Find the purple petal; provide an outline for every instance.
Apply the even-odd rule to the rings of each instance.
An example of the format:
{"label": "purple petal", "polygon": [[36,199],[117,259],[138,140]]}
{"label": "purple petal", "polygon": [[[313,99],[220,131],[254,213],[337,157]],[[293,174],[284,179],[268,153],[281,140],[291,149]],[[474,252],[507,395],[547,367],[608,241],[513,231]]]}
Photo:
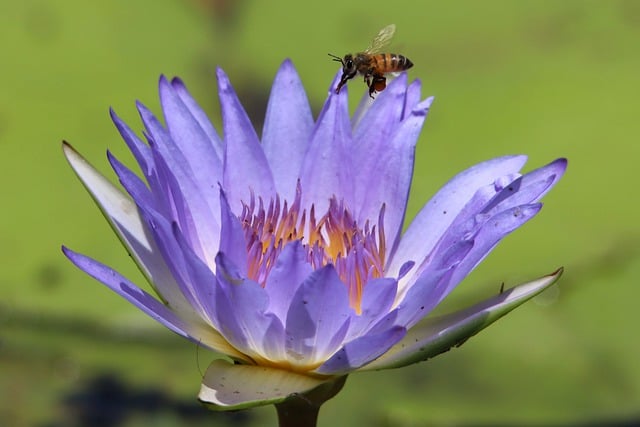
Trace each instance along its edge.
{"label": "purple petal", "polygon": [[474,241],[463,241],[445,249],[434,257],[434,261],[420,274],[410,288],[404,290],[398,297],[400,303],[398,307],[398,316],[396,320],[397,324],[405,326],[409,328],[426,315],[440,302],[442,296],[451,280],[456,268],[474,247]]}
{"label": "purple petal", "polygon": [[442,299],[484,259],[497,244],[500,240],[515,230],[534,217],[542,208],[542,204],[537,203],[513,207],[496,215],[486,222],[474,238],[474,247],[458,266],[451,278],[450,282],[441,298]]}
{"label": "purple petal", "polygon": [[192,311],[202,318],[207,318],[207,310],[203,307],[198,295],[198,289],[196,289],[190,279],[184,254],[174,236],[172,225],[167,219],[148,207],[139,205],[141,215],[148,226],[157,245],[159,251],[162,255],[163,259],[182,294],[189,304]]}
{"label": "purple petal", "polygon": [[152,175],[153,165],[153,160],[151,150],[117,115],[113,109],[110,109],[110,115],[120,134],[133,154],[143,173],[147,178]]}
{"label": "purple petal", "polygon": [[314,203],[316,212],[321,215],[328,210],[330,197],[335,196],[339,200],[344,199],[346,206],[353,206],[353,185],[352,172],[348,159],[350,158],[349,149],[351,145],[351,131],[349,119],[346,90],[337,95],[331,92],[317,120],[304,161],[300,178],[302,191],[302,206],[307,209]]}
{"label": "purple petal", "polygon": [[208,134],[203,129],[172,85],[162,76],[159,83],[160,97],[165,120],[170,137],[175,143],[188,162],[190,171],[204,198],[212,202],[210,207],[213,212],[219,208],[216,203],[217,199],[218,183],[222,181],[222,162],[215,150],[215,145],[221,145],[219,139],[211,140]]}
{"label": "purple petal", "polygon": [[218,68],[217,75],[224,131],[224,170],[223,185],[232,209],[240,209],[242,201],[249,202],[251,195],[251,191],[258,197],[266,201],[271,200],[275,195],[275,185],[268,161],[253,127],[226,75],[222,70]]}
{"label": "purple petal", "polygon": [[216,277],[211,270],[196,254],[190,246],[182,234],[176,223],[173,223],[173,234],[180,250],[180,253],[176,253],[174,257],[179,257],[184,259],[183,270],[184,268],[184,281],[188,283],[190,289],[202,310],[203,317],[205,317],[209,323],[216,326],[216,329],[221,330],[219,326],[215,324],[216,317],[215,296]]}
{"label": "purple petal", "polygon": [[385,352],[404,337],[407,331],[405,328],[397,326],[377,334],[369,334],[356,339],[348,343],[317,369],[314,372],[327,375],[335,375],[348,373],[374,360]]}
{"label": "purple petal", "polygon": [[[420,102],[421,98],[421,84],[420,80],[415,80],[408,86],[406,94],[404,106],[403,119],[409,115],[417,106]],[[430,98],[433,100],[433,97]]]}
{"label": "purple petal", "polygon": [[526,156],[509,156],[493,159],[474,166],[459,174],[438,191],[434,197],[424,206],[414,219],[400,241],[397,250],[392,255],[387,272],[387,276],[395,277],[404,263],[411,260],[421,264],[435,246],[438,241],[470,199],[479,188],[492,183],[499,177],[517,172],[526,162]]}
{"label": "purple petal", "polygon": [[[371,170],[371,174],[361,173],[362,179],[356,187],[360,192],[356,203],[361,209],[357,219],[361,225],[368,219],[376,218],[381,206],[385,205],[384,227],[387,240],[387,257],[397,245],[404,220],[405,211],[407,204],[413,171],[416,144],[430,105],[434,98],[429,98],[418,106],[399,126],[394,134],[379,141],[371,137],[372,146],[367,154],[360,157],[369,159],[360,165],[354,166],[357,171]],[[374,181],[382,184],[374,189],[371,185]]]}
{"label": "purple petal", "polygon": [[361,315],[353,317],[347,339],[351,339],[358,336],[366,333],[384,317],[388,314],[395,300],[397,289],[397,282],[389,278],[369,280],[364,288],[361,304]]}
{"label": "purple petal", "polygon": [[461,239],[466,239],[475,234],[484,224],[488,219],[501,212],[518,206],[536,202],[557,182],[564,172],[567,163],[564,159],[560,159],[546,166],[514,179],[512,175],[501,178],[495,182],[478,190],[453,222],[443,237],[439,245],[446,247]]}
{"label": "purple petal", "polygon": [[403,101],[405,96],[407,85],[407,77],[406,73],[402,73],[399,77],[391,81],[385,91],[379,94],[376,99],[363,114],[354,127],[353,132],[353,146],[356,153],[367,153],[367,156],[358,155],[354,156],[354,162],[358,163],[363,160],[362,157],[368,157],[368,150],[373,147],[369,144],[381,145],[389,136],[401,119],[403,111]]}
{"label": "purple petal", "polygon": [[[129,193],[134,198],[144,220],[151,225],[150,231],[153,236],[153,241],[157,243],[157,247],[170,271],[172,277],[176,278],[176,285],[180,288],[182,296],[189,302],[190,307],[201,315],[205,315],[207,311],[200,303],[202,301],[197,290],[193,288],[192,282],[188,280],[186,266],[184,262],[183,253],[175,244],[169,221],[157,212],[146,186],[134,173],[125,167],[112,154],[108,153],[109,160],[121,183]],[[164,298],[165,293],[158,289]]]}
{"label": "purple petal", "polygon": [[540,200],[559,180],[563,175],[567,166],[567,160],[562,158],[554,161],[547,165],[530,172],[510,183],[500,190],[486,206],[482,210],[483,213],[498,212],[516,206],[535,202]]}
{"label": "purple petal", "polygon": [[184,104],[189,110],[193,117],[198,123],[203,132],[206,134],[214,149],[219,160],[223,158],[223,143],[216,130],[206,114],[190,94],[182,81],[178,78],[173,78],[171,81],[171,85]]}
{"label": "purple petal", "polygon": [[237,360],[248,362],[247,357],[235,349],[215,330],[195,317],[185,319],[180,312],[180,317],[169,308],[135,285],[114,270],[88,257],[74,252],[63,245],[62,249],[65,255],[78,267],[97,280],[101,282],[155,320],[174,332],[196,343],[207,347],[221,354],[225,354]]}
{"label": "purple petal", "polygon": [[328,265],[313,272],[303,283],[293,297],[287,316],[286,324],[287,354],[295,355],[295,359],[302,364],[315,362],[332,353],[338,349],[347,331],[351,316],[355,314],[349,306],[347,288],[338,276],[332,265]]}
{"label": "purple petal", "polygon": [[62,250],[66,257],[79,268],[97,280],[101,282],[142,311],[172,331],[197,343],[197,340],[186,331],[190,328],[167,307],[114,270],[90,258],[62,246]]}
{"label": "purple petal", "polygon": [[225,257],[229,259],[239,270],[239,275],[243,277],[247,276],[248,261],[247,244],[243,228],[237,216],[232,212],[224,191],[220,188],[221,222],[222,222],[220,234],[220,246],[219,251],[225,253]]}
{"label": "purple petal", "polygon": [[107,153],[107,157],[114,171],[118,177],[120,182],[126,190],[136,202],[138,204],[144,204],[150,206],[155,206],[155,201],[153,195],[143,181],[134,173],[123,164],[108,150]]}
{"label": "purple petal", "polygon": [[290,60],[285,60],[281,66],[277,74],[272,87],[265,119],[262,137],[262,145],[276,184],[278,193],[283,200],[293,200],[302,164],[313,125],[313,118],[307,97],[299,77],[293,65]]}
{"label": "purple petal", "polygon": [[166,186],[164,193],[169,212],[164,214],[178,223],[182,231],[192,247],[200,257],[209,264],[213,264],[219,244],[220,235],[219,212],[212,213],[210,201],[205,200],[200,190],[188,173],[179,168],[175,168],[165,162],[166,158],[156,149],[154,144],[154,156],[159,178]]}
{"label": "purple petal", "polygon": [[217,283],[215,299],[215,305],[217,309],[217,318],[223,334],[227,340],[237,348],[252,357],[269,351],[270,355],[276,358],[284,358],[284,327],[278,318],[271,313],[266,312],[270,300],[263,288],[256,282],[239,276],[231,261],[226,258],[224,253],[219,253],[216,259],[216,267]]}
{"label": "purple petal", "polygon": [[307,251],[302,245],[301,241],[295,241],[286,245],[278,257],[268,276],[265,287],[266,292],[269,296],[270,304],[268,310],[273,313],[281,319],[286,319],[287,312],[295,294],[304,281],[313,271],[312,267],[307,260]]}
{"label": "purple petal", "polygon": [[473,241],[462,241],[449,248],[440,249],[433,255],[434,260],[409,289],[399,307],[400,314],[398,318],[398,324],[405,325],[409,328],[425,316],[451,292],[459,282],[467,276],[471,271],[495,246],[502,238],[519,227],[533,217],[541,208],[541,204],[530,204],[516,207],[503,212],[485,221],[481,228],[473,238]]}

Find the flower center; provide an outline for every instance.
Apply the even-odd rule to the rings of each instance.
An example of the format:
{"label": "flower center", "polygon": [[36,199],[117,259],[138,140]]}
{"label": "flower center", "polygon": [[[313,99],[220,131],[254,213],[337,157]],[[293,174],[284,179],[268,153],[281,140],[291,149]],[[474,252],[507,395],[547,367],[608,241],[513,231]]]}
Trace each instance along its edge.
{"label": "flower center", "polygon": [[317,219],[314,205],[310,209],[308,220],[306,210],[301,210],[301,190],[298,183],[294,200],[290,207],[286,201],[282,205],[278,196],[265,208],[263,201],[252,196],[249,204],[244,204],[240,218],[245,233],[248,255],[248,276],[259,283],[264,287],[270,271],[283,248],[290,242],[301,241],[307,253],[307,260],[315,270],[331,263],[348,289],[350,305],[357,313],[361,315],[361,304],[364,287],[369,280],[383,276],[385,261],[385,238],[383,224],[385,205],[380,208],[377,225],[370,225],[369,220],[365,222],[364,227],[360,227],[342,200],[338,201],[335,197],[331,197],[327,212]]}

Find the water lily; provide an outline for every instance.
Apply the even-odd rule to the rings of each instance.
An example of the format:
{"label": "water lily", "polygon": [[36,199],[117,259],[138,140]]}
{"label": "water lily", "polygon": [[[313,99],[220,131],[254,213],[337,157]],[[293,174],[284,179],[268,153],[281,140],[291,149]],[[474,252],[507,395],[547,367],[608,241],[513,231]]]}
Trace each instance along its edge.
{"label": "water lily", "polygon": [[260,139],[222,69],[217,72],[224,137],[220,136],[180,80],[161,78],[158,84],[165,126],[142,103],[137,105],[144,127],[145,144],[112,110],[111,117],[138,163],[144,180],[108,153],[109,160],[127,195],[107,180],[66,143],[63,152],[153,289],[155,297],[112,269],[63,246],[64,253],[77,266],[171,330],[226,357],[212,361],[201,386],[200,399],[216,409],[236,409],[271,403],[282,405],[298,396],[320,394],[319,403],[334,395],[351,372],[399,367],[430,358],[465,340],[553,283],[561,271],[512,289],[476,305],[444,317],[426,317],[504,237],[538,214],[542,206],[539,200],[557,183],[567,167],[564,158],[522,175],[526,156],[505,156],[480,163],[453,177],[421,210],[402,234],[414,162],[415,144],[434,98],[421,99],[420,81],[408,83],[406,73],[399,76],[372,102],[366,95],[352,118],[349,114],[346,89],[335,95],[333,81],[323,108],[314,121],[303,86],[291,62],[285,61],[276,75]]}

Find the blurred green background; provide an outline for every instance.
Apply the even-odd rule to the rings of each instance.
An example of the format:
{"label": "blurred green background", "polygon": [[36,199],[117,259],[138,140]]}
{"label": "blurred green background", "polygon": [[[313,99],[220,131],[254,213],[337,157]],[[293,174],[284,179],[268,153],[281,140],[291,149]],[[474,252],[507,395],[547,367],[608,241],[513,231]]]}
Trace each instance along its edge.
{"label": "blurred green background", "polygon": [[[259,130],[274,73],[284,57],[293,59],[317,113],[337,67],[326,55],[363,49],[378,29],[391,22],[398,27],[393,47],[417,64],[408,74],[423,81],[423,94],[437,96],[419,144],[409,215],[413,215],[439,186],[461,169],[494,156],[521,152],[530,155],[529,170],[564,155],[571,160],[567,175],[545,200],[547,206],[535,220],[509,238],[447,299],[443,311],[495,294],[503,281],[508,287],[566,266],[560,284],[460,347],[434,360],[399,370],[350,376],[342,393],[322,408],[320,426],[519,425],[631,424],[640,421],[640,342],[638,338],[640,287],[640,207],[637,170],[640,153],[640,1],[335,1],[162,0],[97,2],[28,0],[0,3],[0,178],[4,193],[0,233],[0,426],[276,425],[275,411],[268,407],[235,414],[207,413],[196,404],[199,379],[212,355],[155,324],[123,300],[71,266],[59,252],[62,243],[111,265],[142,285],[143,280],[63,158],[59,142],[65,138],[108,176],[113,178],[104,155],[107,147],[123,159],[131,159],[107,115],[110,105],[136,130],[141,129],[133,104],[137,98],[159,113],[156,88],[159,73],[181,76],[218,126],[220,122],[214,74],[216,65],[225,69]],[[349,86],[354,103],[366,88],[357,78]]]}

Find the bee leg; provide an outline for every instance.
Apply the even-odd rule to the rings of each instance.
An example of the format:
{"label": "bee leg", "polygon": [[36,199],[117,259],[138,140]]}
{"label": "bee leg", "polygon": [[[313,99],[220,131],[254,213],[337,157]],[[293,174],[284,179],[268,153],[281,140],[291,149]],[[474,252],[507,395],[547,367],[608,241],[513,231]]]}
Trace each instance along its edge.
{"label": "bee leg", "polygon": [[371,98],[374,98],[373,95],[375,92],[379,92],[383,91],[386,87],[386,79],[384,76],[380,75],[373,75],[373,79],[370,85],[369,86],[369,94]]}

